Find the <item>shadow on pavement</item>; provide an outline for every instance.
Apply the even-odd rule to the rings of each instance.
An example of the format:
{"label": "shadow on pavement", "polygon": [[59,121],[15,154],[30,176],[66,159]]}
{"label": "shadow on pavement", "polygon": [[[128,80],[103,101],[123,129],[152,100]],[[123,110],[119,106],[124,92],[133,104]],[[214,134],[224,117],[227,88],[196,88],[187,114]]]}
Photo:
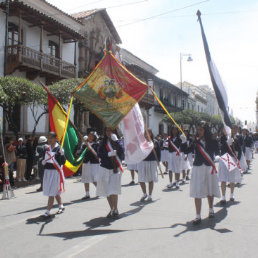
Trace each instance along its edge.
{"label": "shadow on pavement", "polygon": [[132,185],[129,183],[130,184],[125,184],[121,186],[124,187],[132,187],[140,185],[138,184],[140,183],[136,183]]}
{"label": "shadow on pavement", "polygon": [[220,233],[227,233],[232,232],[231,230],[224,228],[220,229],[216,229],[216,224],[224,220],[227,216],[228,212],[226,207],[223,207],[222,209],[215,213],[215,218],[210,219],[210,218],[203,219],[201,224],[196,226],[193,225],[191,221],[184,224],[182,223],[177,223],[171,226],[171,228],[175,228],[178,226],[182,226],[186,228],[181,232],[174,235],[176,237],[178,237],[188,232],[198,231],[200,230],[209,229],[214,230]]}
{"label": "shadow on pavement", "polygon": [[84,199],[72,200],[71,202],[72,204],[83,203],[93,201],[95,201],[101,198],[97,197],[93,197],[95,198],[86,199],[82,200]]}
{"label": "shadow on pavement", "polygon": [[180,188],[178,189],[174,187],[175,188],[169,188],[171,189],[167,188],[166,188],[161,191],[166,192],[170,192],[179,191],[181,192],[184,191]]}
{"label": "shadow on pavement", "polygon": [[238,205],[240,202],[238,201],[233,201],[235,202],[229,201],[227,201],[225,205],[221,205],[220,202],[217,203],[213,206],[216,207],[223,207],[228,208],[232,206]]}

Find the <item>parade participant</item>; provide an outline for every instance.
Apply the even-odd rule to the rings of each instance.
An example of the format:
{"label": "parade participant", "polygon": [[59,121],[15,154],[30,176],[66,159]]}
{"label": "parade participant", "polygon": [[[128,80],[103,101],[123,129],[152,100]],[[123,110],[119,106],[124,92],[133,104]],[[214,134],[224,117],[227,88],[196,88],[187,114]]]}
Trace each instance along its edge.
{"label": "parade participant", "polygon": [[39,192],[41,192],[43,189],[43,185],[44,169],[44,165],[42,163],[45,154],[45,150],[47,146],[47,138],[44,136],[40,136],[38,142],[38,144],[36,148],[36,159],[38,171],[39,176],[40,180],[40,187],[36,190]]}
{"label": "parade participant", "polygon": [[131,174],[131,177],[132,181],[128,184],[131,185],[135,185],[135,172],[138,173],[138,164],[136,163],[134,164],[129,164],[127,165],[127,169],[130,170]]}
{"label": "parade participant", "polygon": [[163,133],[162,138],[160,142],[161,156],[161,161],[165,168],[165,170],[164,174],[168,174],[168,135],[165,133]]}
{"label": "parade participant", "polygon": [[[233,127],[232,132],[232,139],[231,137],[227,138],[225,130],[223,133],[220,144],[221,148],[221,157],[219,161],[219,181],[221,182],[221,186],[222,198],[220,202],[221,206],[226,204],[226,185],[227,181],[229,183],[231,192],[230,197],[230,201],[234,202],[234,193],[235,183],[237,183],[241,181],[240,163],[239,161],[241,158],[241,147],[236,137],[236,133],[237,131],[236,127]],[[230,157],[232,157],[232,162],[230,158]]]}
{"label": "parade participant", "polygon": [[23,142],[23,138],[19,138],[18,140],[18,144],[16,147],[17,166],[17,173],[16,177],[19,182],[22,181],[27,181],[24,176],[25,176],[26,166],[27,154],[27,150],[26,146]]}
{"label": "parade participant", "polygon": [[241,153],[240,164],[241,170],[244,174],[246,172],[248,168],[245,156],[243,150],[243,138],[242,131],[241,127],[238,127],[238,130],[236,136],[235,136],[241,148]]}
{"label": "parade participant", "polygon": [[[147,201],[152,201],[152,195],[154,184],[154,183],[158,182],[158,178],[157,161],[154,152],[152,151],[144,160],[139,163],[138,168],[138,172],[140,185],[143,193],[143,195],[140,201],[143,202],[147,197]],[[158,141],[154,139],[152,131],[148,128],[148,132],[145,132],[145,138],[150,142],[151,140],[154,144],[154,148],[158,159],[158,163],[160,160],[160,147]],[[147,195],[146,187],[146,183],[150,184],[149,185],[149,195]]]}
{"label": "parade participant", "polygon": [[[99,169],[99,161],[97,155],[99,144],[97,141],[97,133],[93,131],[90,131],[86,139],[87,143],[91,148],[94,152],[94,155],[88,148],[85,154],[84,161],[82,167],[82,171],[81,182],[84,183],[86,195],[81,199],[85,200],[90,198],[89,186],[91,182],[92,183],[96,186],[97,186],[98,173]],[[84,153],[83,152],[87,146],[84,142],[81,149],[81,153]]]}
{"label": "parade participant", "polygon": [[117,137],[113,132],[111,128],[105,128],[104,138],[100,144],[98,154],[100,161],[99,176],[97,184],[97,195],[100,196],[107,197],[108,202],[110,207],[110,211],[107,216],[107,218],[113,218],[115,219],[119,217],[118,206],[118,195],[121,194],[121,173],[123,170],[122,165],[122,161],[124,158],[124,152],[122,146],[121,146]]}
{"label": "parade participant", "polygon": [[171,174],[174,173],[175,175],[175,184],[177,189],[179,189],[179,182],[180,174],[182,169],[181,168],[181,157],[180,150],[182,142],[179,135],[179,131],[177,127],[173,127],[172,131],[172,135],[168,138],[168,146],[169,150],[168,157],[169,180],[169,183],[167,187],[170,189],[173,187],[172,180],[173,175]]}
{"label": "parade participant", "polygon": [[253,143],[252,139],[249,135],[249,133],[247,127],[246,127],[242,129],[243,137],[243,151],[245,155],[246,160],[248,168],[249,170],[250,166],[250,163],[252,159],[252,153],[251,148]]}
{"label": "parade participant", "polygon": [[[184,152],[181,152],[182,160],[181,158],[182,166],[182,183],[184,184],[186,180],[189,180],[189,175],[191,167],[189,159],[189,156],[192,160],[191,154],[192,156],[193,146],[193,141],[190,137],[189,135],[189,131],[187,130],[184,131],[186,138],[186,142],[184,143],[185,147],[184,146],[185,151]],[[182,147],[181,150],[182,151]]]}
{"label": "parade participant", "polygon": [[218,177],[216,169],[214,162],[214,155],[219,153],[217,141],[212,139],[212,137],[209,126],[203,122],[197,127],[197,131],[198,139],[196,136],[195,145],[195,157],[193,165],[192,174],[190,184],[190,197],[195,198],[196,217],[193,222],[194,226],[201,223],[201,208],[202,198],[208,198],[209,210],[209,218],[214,218],[213,202],[215,197],[219,198],[220,194],[218,182]]}
{"label": "parade participant", "polygon": [[44,152],[44,160],[41,162],[44,166],[43,189],[43,194],[48,197],[48,203],[46,213],[42,216],[49,217],[50,215],[50,210],[52,209],[54,202],[54,198],[56,198],[59,208],[57,214],[63,213],[65,209],[62,202],[61,194],[64,190],[64,177],[62,169],[62,165],[65,163],[65,159],[64,152],[60,145],[58,144],[57,140],[57,136],[55,132],[50,132],[48,137],[48,141],[49,145],[46,146]]}

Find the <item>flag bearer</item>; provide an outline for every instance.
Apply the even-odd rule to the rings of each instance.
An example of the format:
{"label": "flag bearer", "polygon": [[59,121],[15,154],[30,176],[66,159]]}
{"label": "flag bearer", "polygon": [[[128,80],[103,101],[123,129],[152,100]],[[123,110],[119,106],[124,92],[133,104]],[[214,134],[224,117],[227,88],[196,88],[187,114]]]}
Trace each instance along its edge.
{"label": "flag bearer", "polygon": [[54,197],[57,200],[59,207],[57,214],[61,214],[65,209],[62,202],[61,194],[64,190],[64,177],[62,169],[62,165],[65,163],[65,159],[64,152],[60,145],[58,144],[57,140],[57,136],[55,132],[50,132],[48,138],[48,145],[46,145],[45,150],[44,160],[41,162],[44,166],[43,189],[43,194],[48,197],[48,202],[47,209],[44,215],[46,217],[50,217],[50,210],[52,209],[54,202]]}
{"label": "flag bearer", "polygon": [[122,146],[121,146],[117,137],[113,132],[111,128],[106,128],[105,131],[104,138],[100,144],[98,154],[100,160],[99,175],[97,185],[97,195],[102,196],[107,198],[110,208],[110,212],[108,213],[107,218],[112,218],[116,219],[119,217],[118,206],[118,197],[121,193],[121,173],[123,170],[122,165],[122,161],[124,158],[124,152]]}
{"label": "flag bearer", "polygon": [[[154,182],[158,182],[158,177],[157,164],[160,160],[160,147],[158,141],[154,139],[152,131],[148,128],[149,137],[145,132],[145,138],[147,139],[150,137],[149,141],[152,141],[154,144],[154,149],[156,153],[158,160],[157,162],[155,155],[153,151],[142,161],[139,163],[138,168],[138,175],[140,184],[143,194],[143,195],[140,201],[144,202],[143,201],[147,198],[147,201],[152,201],[152,195],[154,184]],[[146,183],[150,184],[149,185],[149,195],[147,195],[146,187]]]}
{"label": "flag bearer", "polygon": [[202,123],[198,126],[197,131],[198,137],[195,141],[195,157],[193,165],[192,174],[190,184],[190,197],[195,198],[196,217],[193,222],[194,226],[201,223],[201,210],[202,198],[207,198],[209,206],[209,218],[214,218],[213,201],[215,197],[220,198],[220,193],[219,189],[217,172],[215,167],[214,160],[215,154],[218,154],[218,146],[217,141],[212,139],[212,136],[208,124]]}
{"label": "flag bearer", "polygon": [[[88,134],[87,139],[87,143],[92,150],[87,149],[82,167],[82,171],[81,182],[85,184],[85,189],[86,195],[81,199],[85,200],[90,198],[89,188],[89,184],[92,183],[96,186],[97,186],[97,182],[99,169],[99,160],[97,154],[99,148],[99,144],[97,141],[97,133],[93,131],[92,131]],[[81,152],[83,152],[87,146],[86,147],[86,143],[82,144]]]}

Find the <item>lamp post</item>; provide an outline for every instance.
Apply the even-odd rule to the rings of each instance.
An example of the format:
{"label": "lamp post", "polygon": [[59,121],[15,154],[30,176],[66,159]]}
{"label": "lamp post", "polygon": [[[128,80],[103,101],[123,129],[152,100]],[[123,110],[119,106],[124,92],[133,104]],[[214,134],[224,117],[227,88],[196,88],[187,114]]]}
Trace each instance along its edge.
{"label": "lamp post", "polygon": [[182,82],[183,84],[182,79],[182,65],[183,57],[188,57],[187,60],[189,62],[193,61],[193,60],[191,56],[191,54],[188,54],[180,53],[180,81],[181,97],[181,107],[183,110],[183,87]]}

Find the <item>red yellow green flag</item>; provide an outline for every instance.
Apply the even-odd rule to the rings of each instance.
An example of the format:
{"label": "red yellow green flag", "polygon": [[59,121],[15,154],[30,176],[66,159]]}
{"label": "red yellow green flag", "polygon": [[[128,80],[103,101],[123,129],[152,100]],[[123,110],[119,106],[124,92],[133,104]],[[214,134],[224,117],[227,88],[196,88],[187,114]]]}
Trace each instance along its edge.
{"label": "red yellow green flag", "polygon": [[[65,131],[65,137],[63,143],[63,148],[65,153],[66,161],[63,167],[64,175],[67,177],[72,175],[78,171],[83,162],[84,157],[87,147],[84,151],[78,158],[74,157],[74,153],[75,149],[78,144],[78,139],[75,128],[73,126],[70,121],[67,121],[67,114],[64,110],[61,105],[53,95],[49,91],[45,86],[44,88],[48,91],[48,96],[49,118],[51,131],[56,132],[59,142],[61,142]],[[66,131],[65,128],[66,124],[67,126]]]}
{"label": "red yellow green flag", "polygon": [[92,112],[104,122],[108,126],[114,129],[136,103],[140,101],[148,90],[148,85],[138,79],[121,64],[112,53],[111,51],[106,51],[105,55],[90,75],[72,94],[79,100]]}

